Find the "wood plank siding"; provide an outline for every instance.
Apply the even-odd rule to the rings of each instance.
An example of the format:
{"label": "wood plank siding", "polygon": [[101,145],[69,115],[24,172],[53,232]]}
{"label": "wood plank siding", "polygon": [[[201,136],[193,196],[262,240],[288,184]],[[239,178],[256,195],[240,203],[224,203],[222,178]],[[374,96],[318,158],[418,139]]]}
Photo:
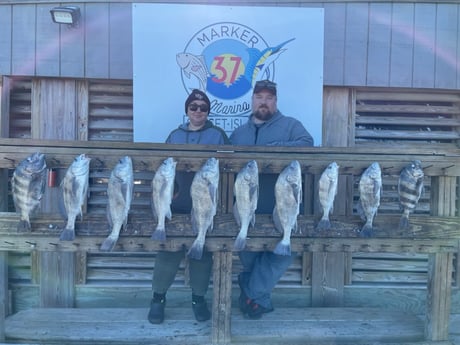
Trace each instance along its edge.
{"label": "wood plank siding", "polygon": [[[332,86],[364,86],[445,89],[460,89],[460,4],[455,1],[386,1],[330,1],[326,2],[298,1],[294,2],[266,1],[256,5],[283,6],[323,7],[325,11],[324,52],[324,84]],[[82,8],[82,22],[77,29],[72,29],[52,23],[48,12],[58,2],[7,1],[0,4],[0,22],[3,26],[0,41],[0,75],[66,77],[79,78],[132,79],[132,3],[128,1],[115,2],[91,1],[82,1],[76,4]],[[241,5],[243,1],[228,1],[230,5]],[[223,4],[219,1],[207,1],[208,4]]]}

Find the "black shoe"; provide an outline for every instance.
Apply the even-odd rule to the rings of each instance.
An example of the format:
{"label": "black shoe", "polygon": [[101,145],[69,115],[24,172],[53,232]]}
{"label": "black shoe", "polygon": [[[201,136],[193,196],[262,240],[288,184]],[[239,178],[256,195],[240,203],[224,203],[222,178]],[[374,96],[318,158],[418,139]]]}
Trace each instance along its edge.
{"label": "black shoe", "polygon": [[198,302],[194,301],[192,303],[192,307],[194,314],[196,320],[201,322],[209,320],[211,318],[211,314],[209,310],[208,309],[206,301],[202,301]]}
{"label": "black shoe", "polygon": [[268,313],[273,311],[275,309],[271,308],[266,308],[252,301],[249,306],[247,312],[247,317],[250,319],[260,319],[264,313]]}
{"label": "black shoe", "polygon": [[164,312],[166,300],[165,298],[158,301],[153,299],[152,299],[149,312],[148,317],[149,322],[153,324],[161,324],[164,320]]}
{"label": "black shoe", "polygon": [[239,297],[239,308],[242,313],[245,314],[249,311],[251,302],[252,302],[251,299],[248,298],[242,290]]}

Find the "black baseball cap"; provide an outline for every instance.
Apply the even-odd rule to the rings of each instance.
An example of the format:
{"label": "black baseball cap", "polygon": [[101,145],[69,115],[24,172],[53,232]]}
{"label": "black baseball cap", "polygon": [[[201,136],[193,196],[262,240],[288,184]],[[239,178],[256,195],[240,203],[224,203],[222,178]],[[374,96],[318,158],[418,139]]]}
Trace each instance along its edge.
{"label": "black baseball cap", "polygon": [[254,87],[253,93],[257,93],[263,90],[266,90],[270,92],[274,95],[276,96],[277,92],[277,84],[269,80],[260,80],[262,81],[257,81]]}

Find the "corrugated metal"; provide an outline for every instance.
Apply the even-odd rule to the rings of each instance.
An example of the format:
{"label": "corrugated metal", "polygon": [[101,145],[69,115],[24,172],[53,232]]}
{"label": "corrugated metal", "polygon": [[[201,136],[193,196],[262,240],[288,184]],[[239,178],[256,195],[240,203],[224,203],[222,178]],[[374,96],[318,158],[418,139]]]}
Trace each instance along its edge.
{"label": "corrugated metal", "polygon": [[[325,7],[324,85],[339,86],[415,87],[420,88],[460,89],[460,4],[453,2],[429,1],[341,1],[316,2],[305,0],[296,2],[266,1],[258,4],[285,6]],[[72,3],[81,6],[82,22],[78,28],[72,29],[52,23],[48,10],[58,3],[51,1],[41,5],[38,1],[11,1],[0,6],[0,21],[3,25],[0,40],[0,75],[17,75],[117,79],[132,79],[132,13],[130,1],[109,2],[99,1]],[[232,1],[227,4],[239,5],[243,1]],[[222,3],[218,1],[210,1],[206,3]]]}

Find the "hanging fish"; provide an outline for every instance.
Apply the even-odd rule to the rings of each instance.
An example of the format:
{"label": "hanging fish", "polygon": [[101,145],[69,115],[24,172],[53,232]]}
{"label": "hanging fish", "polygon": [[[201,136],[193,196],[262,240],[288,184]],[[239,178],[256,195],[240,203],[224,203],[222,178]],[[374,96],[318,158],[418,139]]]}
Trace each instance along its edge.
{"label": "hanging fish", "polygon": [[331,224],[329,218],[329,214],[332,213],[334,200],[337,193],[338,175],[339,167],[336,162],[331,162],[328,166],[323,172],[319,180],[319,200],[323,211],[323,215],[316,228],[316,230],[327,230],[331,228]]}
{"label": "hanging fish", "polygon": [[410,212],[413,212],[418,202],[423,190],[424,182],[423,183],[424,174],[420,160],[415,160],[403,168],[400,174],[398,184],[398,191],[400,206],[403,212],[400,220],[399,227],[401,229],[407,229],[409,226],[409,216]]}
{"label": "hanging fish", "polygon": [[109,180],[107,190],[108,201],[107,210],[107,216],[111,232],[101,245],[100,250],[103,251],[110,251],[114,248],[119,237],[119,234],[122,227],[126,227],[128,216],[133,195],[133,172],[132,161],[130,157],[126,156],[119,160],[119,161],[112,171]]}
{"label": "hanging fish", "polygon": [[175,171],[177,163],[173,159],[171,156],[165,160],[163,162],[157,170],[151,183],[152,189],[152,210],[154,215],[158,222],[156,228],[151,237],[152,239],[164,242],[166,239],[165,222],[165,218],[171,219],[172,216],[171,211],[171,204],[173,196],[174,188]]}
{"label": "hanging fish", "polygon": [[360,200],[359,209],[361,216],[366,222],[361,231],[361,236],[366,237],[371,237],[373,228],[373,220],[377,212],[377,210],[380,204],[380,200],[382,185],[381,172],[380,165],[376,162],[374,162],[365,170],[360,179],[359,186]]}
{"label": "hanging fish", "polygon": [[72,241],[75,237],[75,221],[78,214],[82,219],[82,208],[88,196],[89,172],[90,159],[84,154],[77,156],[67,170],[63,180],[62,180],[61,185],[64,207],[66,212],[67,222],[60,236],[60,240]]}
{"label": "hanging fish", "polygon": [[238,251],[243,250],[246,244],[246,240],[249,226],[251,224],[254,228],[255,220],[255,211],[257,207],[259,187],[258,168],[256,160],[251,160],[241,169],[236,178],[234,188],[235,202],[233,206],[233,212],[235,220],[240,227],[240,230],[234,244],[234,250]]}
{"label": "hanging fish", "polygon": [[192,201],[192,206],[191,215],[193,232],[197,234],[197,237],[186,255],[190,258],[197,259],[201,259],[207,231],[213,229],[213,219],[217,210],[217,192],[219,180],[219,161],[215,158],[209,158],[201,168],[194,176],[190,190]]}
{"label": "hanging fish", "polygon": [[297,217],[300,211],[300,205],[302,198],[302,191],[301,168],[298,161],[294,160],[281,172],[277,179],[275,186],[275,206],[273,212],[273,219],[276,229],[283,233],[283,238],[276,246],[273,252],[279,255],[291,255],[291,241],[290,243],[291,232],[297,230]]}
{"label": "hanging fish", "polygon": [[24,232],[31,231],[30,216],[36,209],[39,205],[44,194],[46,181],[46,167],[45,155],[38,152],[36,152],[25,159],[17,166],[13,174],[12,181],[12,191],[13,199],[16,211],[20,216],[20,220],[17,229],[18,232]]}

